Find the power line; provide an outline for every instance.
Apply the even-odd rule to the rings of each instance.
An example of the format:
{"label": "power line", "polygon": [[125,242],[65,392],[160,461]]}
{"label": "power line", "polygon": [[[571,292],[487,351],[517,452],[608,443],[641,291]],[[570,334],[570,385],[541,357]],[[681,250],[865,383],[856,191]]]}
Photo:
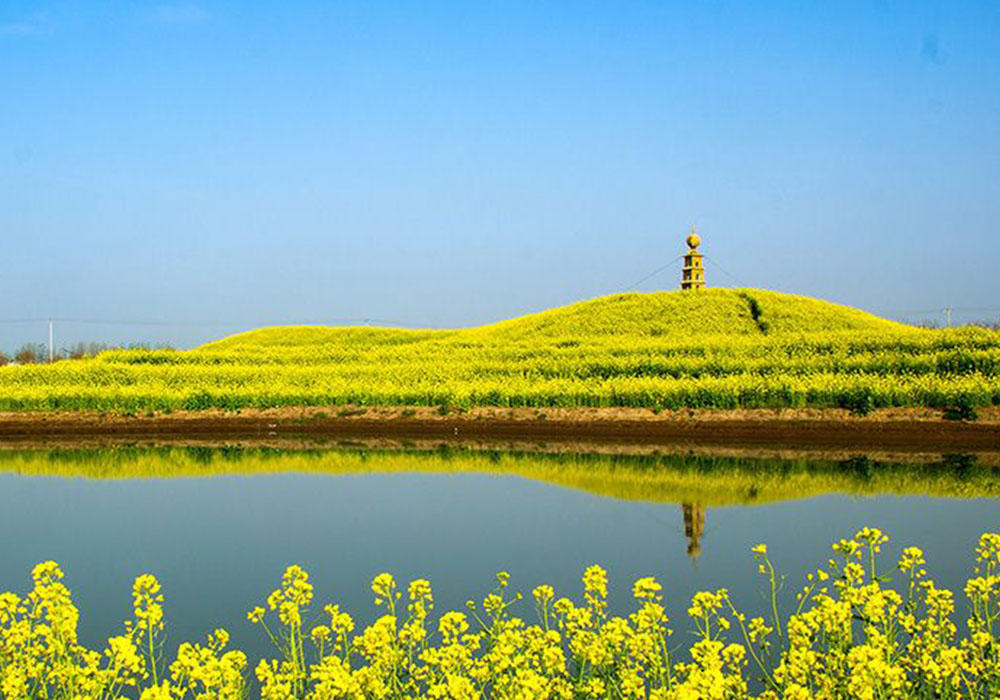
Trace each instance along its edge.
{"label": "power line", "polygon": [[674,264],[685,256],[681,254],[666,264],[650,273],[623,290],[626,291],[630,291],[639,285],[655,276]]}
{"label": "power line", "polygon": [[749,285],[724,269],[715,259],[703,254],[703,258],[707,261],[712,263],[715,268],[734,281],[742,287],[749,287]]}
{"label": "power line", "polygon": [[975,312],[1000,312],[1000,307],[988,308],[990,307],[949,307],[952,311]]}
{"label": "power line", "polygon": [[943,307],[939,308],[918,310],[883,310],[882,313],[887,314],[905,315],[908,314],[921,314],[944,313],[948,311],[971,312],[983,312],[1000,313],[1000,307]]}
{"label": "power line", "polygon": [[[685,254],[681,254],[676,257],[664,265],[651,272],[623,290],[624,291],[631,291],[644,282],[659,274],[683,258]],[[703,255],[705,260],[711,262],[714,267],[718,270],[741,286],[745,287],[750,286],[726,270],[713,259],[706,255]]]}
{"label": "power line", "polygon": [[[36,317],[38,318],[0,319],[0,324],[12,325],[55,322],[94,325],[150,326],[161,327],[236,327],[251,325],[245,322],[219,321],[153,321],[129,319],[94,319],[59,317]],[[271,325],[300,325],[385,324],[396,326],[411,327],[413,325],[392,320],[366,317],[367,318],[343,318],[325,319],[321,321],[283,321]]]}
{"label": "power line", "polygon": [[[894,315],[898,316],[913,315],[935,314],[942,313],[948,316],[948,326],[951,326],[951,314],[955,312],[992,313],[1000,313],[1000,307],[958,307],[950,306],[933,309],[917,310],[882,310],[882,315]],[[725,269],[712,257],[702,254],[705,261],[710,262],[714,268],[738,284],[742,287],[751,286]],[[623,291],[629,291],[673,265],[685,255],[682,254],[642,278],[628,287]]]}
{"label": "power line", "polygon": [[182,321],[178,322],[162,321],[151,321],[130,319],[126,320],[106,319],[93,319],[58,317],[40,317],[36,318],[10,319],[0,319],[0,324],[19,324],[56,322],[95,325],[162,326],[190,326],[233,326],[244,325],[239,323],[216,321]]}

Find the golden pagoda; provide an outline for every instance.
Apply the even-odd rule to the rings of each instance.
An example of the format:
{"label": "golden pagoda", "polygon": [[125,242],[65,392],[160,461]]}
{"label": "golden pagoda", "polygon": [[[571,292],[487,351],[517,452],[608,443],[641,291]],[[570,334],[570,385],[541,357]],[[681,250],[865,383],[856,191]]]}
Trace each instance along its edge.
{"label": "golden pagoda", "polygon": [[681,289],[685,290],[700,289],[705,287],[705,279],[703,261],[703,255],[697,251],[701,241],[693,226],[691,234],[687,236],[686,241],[689,248],[688,252],[684,255],[684,265],[682,271],[682,276]]}

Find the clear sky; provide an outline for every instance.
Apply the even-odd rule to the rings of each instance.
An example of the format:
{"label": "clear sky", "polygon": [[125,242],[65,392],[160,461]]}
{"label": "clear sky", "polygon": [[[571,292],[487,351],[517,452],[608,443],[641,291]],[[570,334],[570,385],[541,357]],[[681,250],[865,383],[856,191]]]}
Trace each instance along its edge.
{"label": "clear sky", "polygon": [[[0,2],[0,320],[43,317],[171,322],[212,321],[218,326],[56,326],[62,340],[164,340],[184,345],[264,324],[376,317],[417,327],[474,325],[624,289],[683,252],[683,238],[694,221],[703,237],[710,285],[764,287],[825,298],[895,317],[944,306],[982,308],[966,316],[996,319],[1000,302],[1000,2],[660,2],[212,1],[165,4],[122,0],[43,2]],[[0,324],[0,349],[46,337],[41,325]],[[679,263],[638,287],[644,291],[677,287]]]}

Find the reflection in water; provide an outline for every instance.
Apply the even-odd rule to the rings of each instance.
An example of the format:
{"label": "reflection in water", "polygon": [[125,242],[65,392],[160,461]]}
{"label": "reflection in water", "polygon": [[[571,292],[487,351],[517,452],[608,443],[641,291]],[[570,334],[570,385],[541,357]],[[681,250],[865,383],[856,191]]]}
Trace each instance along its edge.
{"label": "reflection in water", "polygon": [[163,478],[288,473],[319,473],[335,475],[414,472],[437,473],[486,473],[517,476],[621,499],[693,505],[690,536],[700,540],[704,516],[695,512],[711,506],[775,502],[833,493],[857,495],[889,494],[965,498],[1000,497],[1000,471],[992,455],[950,455],[913,462],[885,461],[864,456],[837,459],[809,456],[786,458],[722,454],[626,454],[538,452],[446,447],[431,449],[394,449],[347,446],[331,448],[286,449],[235,445],[226,447],[130,446],[107,448],[0,449],[0,472],[99,479]]}
{"label": "reflection in water", "polygon": [[511,475],[626,500],[680,504],[688,555],[693,561],[702,554],[707,506],[766,503],[799,499],[825,494],[873,495],[880,494],[973,498],[1000,496],[1000,472],[992,456],[948,455],[926,461],[891,462],[858,455],[843,459],[801,457],[793,459],[739,454],[645,454],[532,452],[438,446],[432,449],[391,449],[359,445],[318,448],[283,449],[267,446],[186,447],[169,445],[144,447],[23,449],[0,450],[0,472],[105,479],[196,477],[302,472],[341,475],[387,472],[480,473]]}
{"label": "reflection in water", "polygon": [[688,540],[687,553],[693,560],[701,554],[701,546],[700,541],[703,535],[705,523],[705,516],[706,508],[699,504],[683,503],[682,507],[685,535]]}
{"label": "reflection in water", "polygon": [[[365,446],[321,448],[132,446],[109,448],[0,449],[0,590],[24,591],[32,566],[49,559],[61,562],[81,611],[82,638],[97,645],[118,631],[130,604],[128,587],[137,573],[156,573],[166,591],[171,644],[200,637],[219,626],[233,633],[233,645],[256,657],[269,652],[268,643],[245,619],[291,562],[311,572],[319,601],[338,603],[367,623],[380,612],[371,606],[369,581],[380,572],[393,572],[399,581],[425,578],[435,583],[435,606],[459,610],[470,595],[486,594],[497,571],[510,571],[517,590],[527,593],[543,582],[568,595],[580,592],[580,575],[591,563],[604,565],[611,575],[609,609],[619,615],[633,609],[632,582],[654,575],[664,584],[667,614],[686,630],[688,602],[695,591],[724,588],[750,609],[762,600],[749,548],[764,541],[780,560],[779,571],[795,584],[829,556],[830,544],[870,524],[891,533],[890,558],[908,544],[924,547],[939,585],[960,591],[969,573],[975,539],[1000,521],[1000,471],[986,458],[940,458],[905,464],[881,459],[671,454],[581,454],[453,448],[404,450]],[[706,542],[706,511],[712,509],[711,534]],[[531,617],[530,601],[518,613]]]}

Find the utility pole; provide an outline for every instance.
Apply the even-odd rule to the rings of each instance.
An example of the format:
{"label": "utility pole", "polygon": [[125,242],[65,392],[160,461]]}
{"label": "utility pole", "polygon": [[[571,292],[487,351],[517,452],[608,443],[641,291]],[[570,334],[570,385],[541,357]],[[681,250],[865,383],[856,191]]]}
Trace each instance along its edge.
{"label": "utility pole", "polygon": [[53,321],[50,319],[48,322],[49,337],[48,344],[48,353],[49,363],[52,363],[54,359],[53,340]]}
{"label": "utility pole", "polygon": [[949,329],[952,327],[952,309],[949,307],[945,309],[946,315],[946,324]]}

